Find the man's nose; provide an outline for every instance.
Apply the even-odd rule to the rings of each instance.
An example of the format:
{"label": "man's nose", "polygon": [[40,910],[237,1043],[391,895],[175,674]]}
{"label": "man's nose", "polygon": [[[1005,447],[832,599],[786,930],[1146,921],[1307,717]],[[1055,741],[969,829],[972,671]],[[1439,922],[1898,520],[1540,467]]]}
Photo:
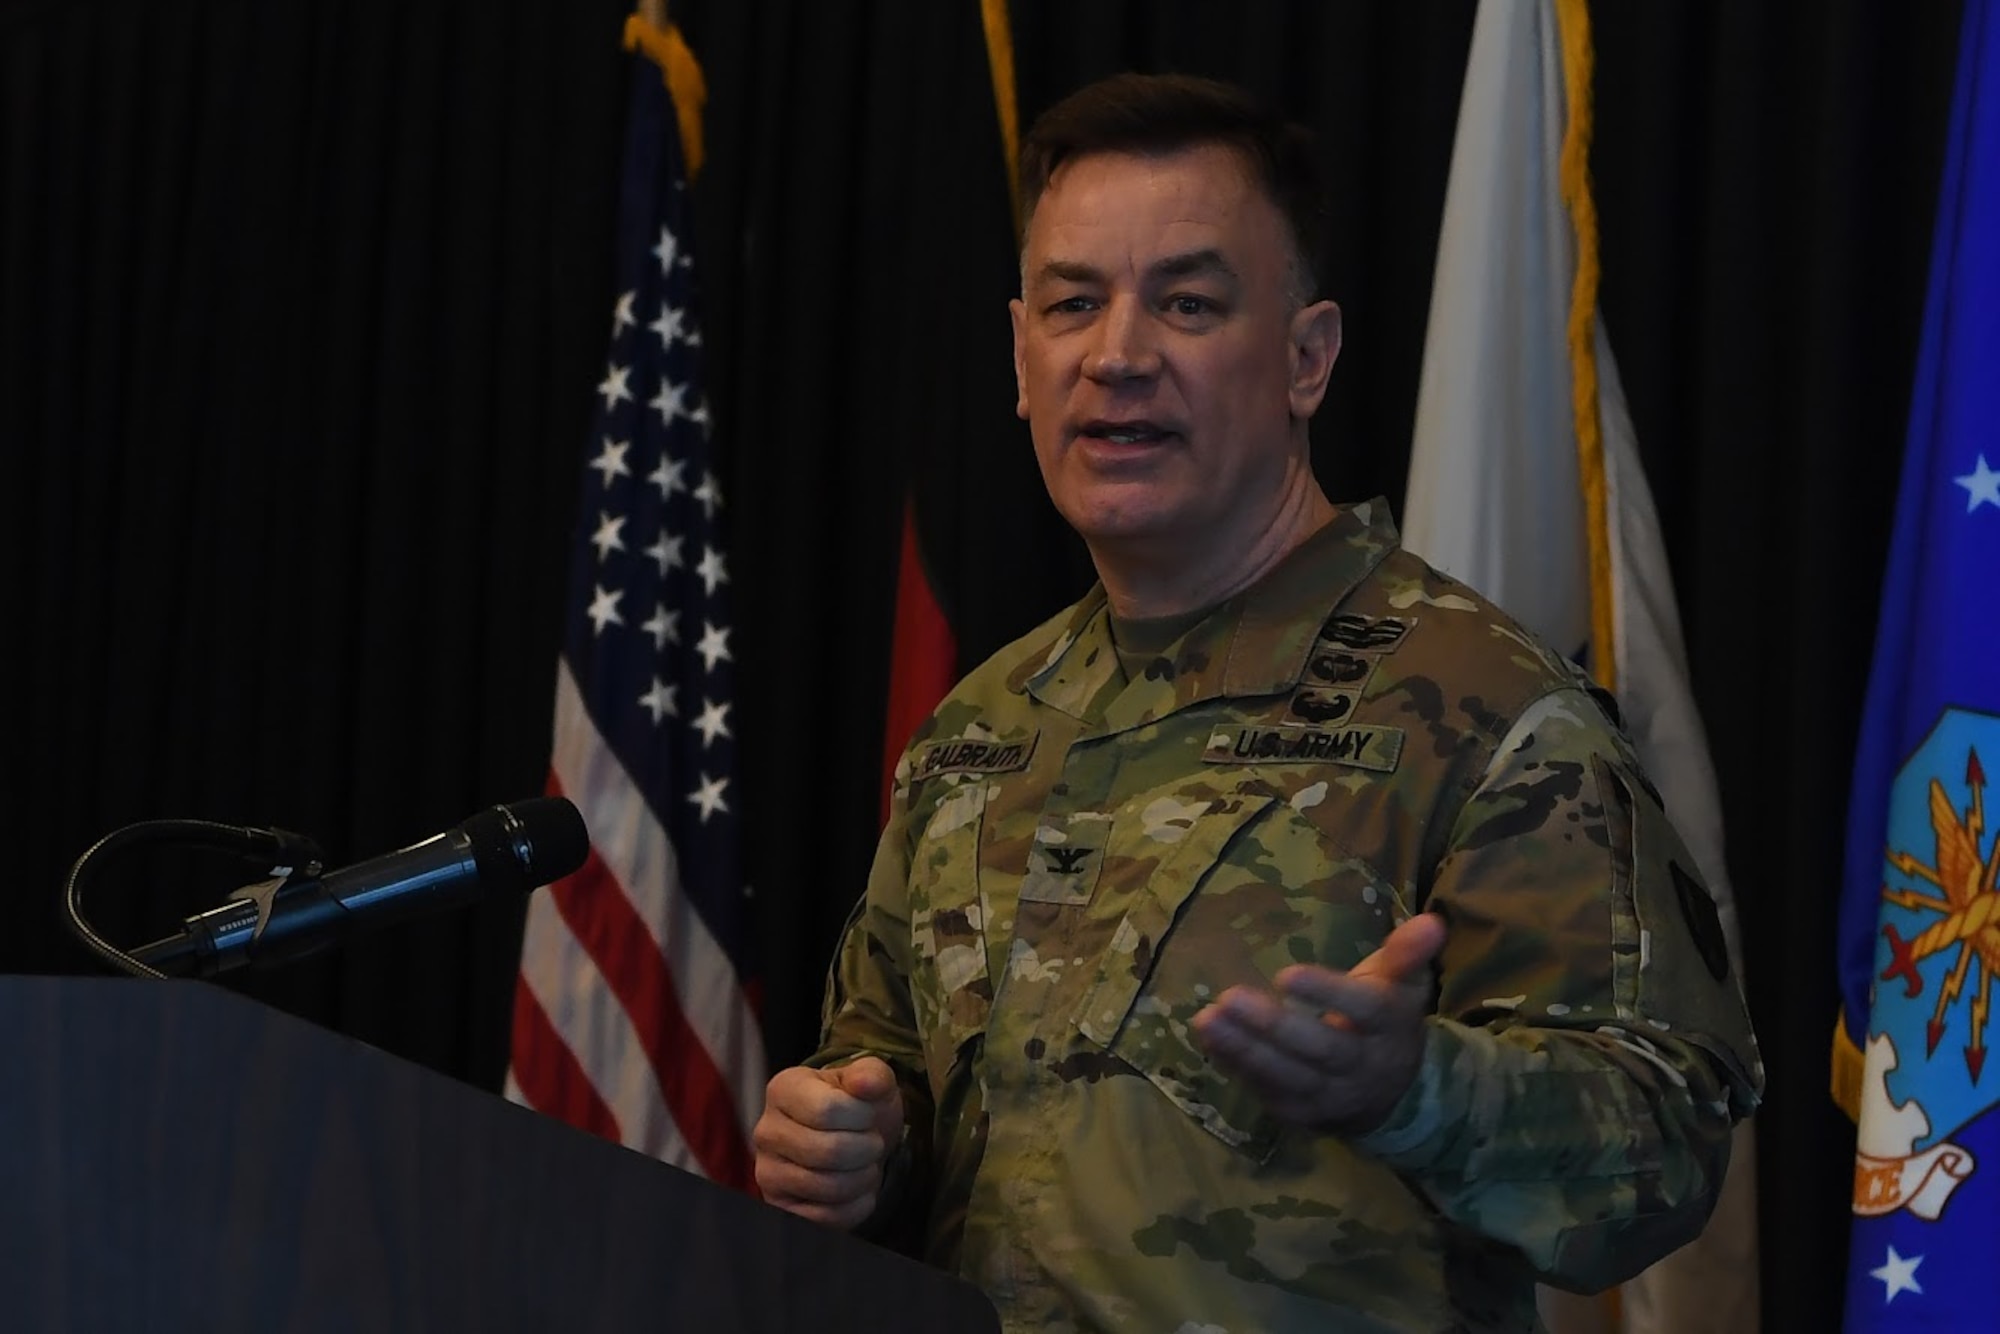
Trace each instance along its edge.
{"label": "man's nose", "polygon": [[1107,383],[1150,377],[1158,372],[1160,359],[1151,324],[1135,300],[1114,300],[1108,304],[1096,326],[1096,339],[1086,358],[1084,371],[1091,379]]}

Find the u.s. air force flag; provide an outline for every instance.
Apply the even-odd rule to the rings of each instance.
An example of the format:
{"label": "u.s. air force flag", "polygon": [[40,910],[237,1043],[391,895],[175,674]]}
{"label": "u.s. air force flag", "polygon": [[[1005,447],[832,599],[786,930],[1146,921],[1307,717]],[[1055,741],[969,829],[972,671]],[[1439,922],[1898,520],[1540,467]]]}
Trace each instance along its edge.
{"label": "u.s. air force flag", "polygon": [[1850,808],[1840,924],[1843,1031],[1836,1043],[1836,1089],[1857,1113],[1858,1134],[1846,1310],[1847,1331],[2000,1331],[1994,1274],[2000,1235],[2000,1062],[1987,1061],[2000,989],[2000,846],[2000,578],[2000,143],[2000,7],[1990,0],[1968,0],[1906,451]]}

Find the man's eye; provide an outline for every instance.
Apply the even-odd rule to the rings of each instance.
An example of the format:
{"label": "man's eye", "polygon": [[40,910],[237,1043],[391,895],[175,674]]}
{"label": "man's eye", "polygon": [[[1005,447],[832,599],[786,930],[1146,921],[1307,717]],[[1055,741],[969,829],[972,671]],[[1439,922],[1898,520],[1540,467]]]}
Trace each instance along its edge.
{"label": "man's eye", "polygon": [[1094,308],[1095,303],[1091,297],[1076,295],[1057,300],[1048,307],[1049,313],[1082,313]]}
{"label": "man's eye", "polygon": [[1197,316],[1212,313],[1216,308],[1215,303],[1204,297],[1186,294],[1180,294],[1169,299],[1169,308],[1176,314],[1186,316]]}

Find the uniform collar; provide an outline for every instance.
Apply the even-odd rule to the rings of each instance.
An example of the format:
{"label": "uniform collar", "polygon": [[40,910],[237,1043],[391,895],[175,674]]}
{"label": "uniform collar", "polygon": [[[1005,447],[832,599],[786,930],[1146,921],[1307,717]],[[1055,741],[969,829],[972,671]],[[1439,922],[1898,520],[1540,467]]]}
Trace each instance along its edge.
{"label": "uniform collar", "polygon": [[1142,724],[1210,698],[1274,694],[1297,687],[1319,628],[1337,607],[1400,542],[1386,502],[1379,498],[1342,508],[1260,580],[1220,605],[1120,689],[1122,676],[1111,634],[1107,596],[1100,581],[1078,604],[1051,641],[1029,653],[1007,684],[1046,705],[1111,732]]}

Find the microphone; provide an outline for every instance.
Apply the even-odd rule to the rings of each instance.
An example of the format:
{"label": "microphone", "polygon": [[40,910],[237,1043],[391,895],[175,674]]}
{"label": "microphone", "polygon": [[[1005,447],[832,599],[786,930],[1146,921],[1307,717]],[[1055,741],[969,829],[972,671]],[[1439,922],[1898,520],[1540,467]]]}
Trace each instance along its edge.
{"label": "microphone", "polygon": [[399,850],[327,874],[295,877],[282,867],[269,880],[237,890],[225,904],[187,918],[177,934],[133,950],[133,957],[170,976],[209,976],[245,965],[267,966],[296,960],[334,945],[361,930],[472,903],[485,894],[530,891],[575,871],[589,854],[589,836],[577,807],[562,797],[542,797],[488,808],[455,828]]}

